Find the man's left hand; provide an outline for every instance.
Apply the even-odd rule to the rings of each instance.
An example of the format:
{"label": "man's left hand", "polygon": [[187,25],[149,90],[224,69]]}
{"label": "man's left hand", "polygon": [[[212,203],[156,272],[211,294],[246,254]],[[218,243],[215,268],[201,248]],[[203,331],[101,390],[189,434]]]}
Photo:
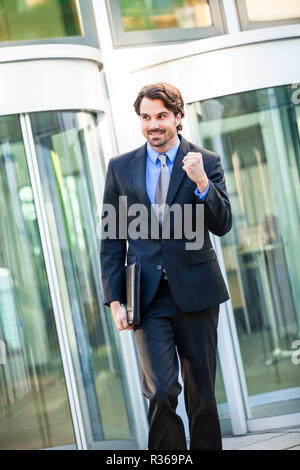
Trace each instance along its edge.
{"label": "man's left hand", "polygon": [[182,163],[184,164],[182,168],[185,170],[189,178],[197,184],[198,189],[201,194],[207,189],[208,183],[208,179],[203,166],[203,159],[201,153],[192,152],[188,152],[186,156],[183,158]]}

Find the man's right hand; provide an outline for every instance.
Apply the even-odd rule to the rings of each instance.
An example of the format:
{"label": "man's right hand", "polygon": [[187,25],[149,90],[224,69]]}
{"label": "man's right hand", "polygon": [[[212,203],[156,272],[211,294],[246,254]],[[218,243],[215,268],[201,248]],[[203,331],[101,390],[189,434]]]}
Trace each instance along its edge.
{"label": "man's right hand", "polygon": [[127,315],[126,308],[121,305],[119,301],[113,301],[110,303],[110,307],[113,315],[114,321],[116,326],[119,331],[126,330],[131,330],[133,329],[133,325],[129,325],[127,321]]}

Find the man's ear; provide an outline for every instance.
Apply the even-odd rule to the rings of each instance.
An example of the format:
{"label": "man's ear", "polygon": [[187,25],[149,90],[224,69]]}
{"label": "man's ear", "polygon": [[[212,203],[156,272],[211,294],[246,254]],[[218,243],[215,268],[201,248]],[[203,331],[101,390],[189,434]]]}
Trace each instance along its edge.
{"label": "man's ear", "polygon": [[182,116],[181,112],[178,112],[175,117],[176,122],[176,126],[178,126],[180,124],[182,117]]}

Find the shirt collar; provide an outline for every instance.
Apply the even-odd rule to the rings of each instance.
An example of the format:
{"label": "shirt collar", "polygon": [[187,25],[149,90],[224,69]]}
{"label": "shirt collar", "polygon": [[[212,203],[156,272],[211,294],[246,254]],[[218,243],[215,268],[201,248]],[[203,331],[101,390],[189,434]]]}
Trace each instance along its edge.
{"label": "shirt collar", "polygon": [[[178,149],[180,145],[180,140],[181,139],[177,138],[177,141],[174,146],[170,148],[167,152],[162,152],[165,154],[166,154],[171,162],[172,163],[174,162]],[[148,141],[147,144],[147,154],[155,165],[158,157],[161,153],[152,148]]]}

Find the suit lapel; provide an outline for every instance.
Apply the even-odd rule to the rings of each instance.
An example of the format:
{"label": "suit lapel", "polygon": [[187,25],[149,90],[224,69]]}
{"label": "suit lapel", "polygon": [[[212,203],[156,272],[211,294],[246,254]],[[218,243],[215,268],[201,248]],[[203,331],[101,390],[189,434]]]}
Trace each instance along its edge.
{"label": "suit lapel", "polygon": [[139,200],[146,206],[149,214],[151,214],[151,203],[146,190],[146,158],[147,148],[145,144],[136,151],[136,153],[131,162],[131,169],[134,183],[136,192]]}
{"label": "suit lapel", "polygon": [[190,149],[188,141],[180,135],[179,136],[181,141],[175,160],[173,167],[170,181],[167,195],[166,200],[167,205],[170,206],[172,203],[182,181],[186,173],[182,168],[183,164],[182,165],[182,160],[187,153],[188,153]]}
{"label": "suit lapel", "polygon": [[[149,217],[151,213],[151,203],[146,190],[146,164],[147,144],[145,144],[137,150],[131,162],[131,169],[136,192],[139,200],[147,207]],[[186,173],[182,168],[182,160],[186,154],[190,151],[190,147],[188,141],[180,135],[179,136],[181,142],[175,159],[173,167],[170,181],[166,201],[169,206],[171,205],[182,181]]]}

